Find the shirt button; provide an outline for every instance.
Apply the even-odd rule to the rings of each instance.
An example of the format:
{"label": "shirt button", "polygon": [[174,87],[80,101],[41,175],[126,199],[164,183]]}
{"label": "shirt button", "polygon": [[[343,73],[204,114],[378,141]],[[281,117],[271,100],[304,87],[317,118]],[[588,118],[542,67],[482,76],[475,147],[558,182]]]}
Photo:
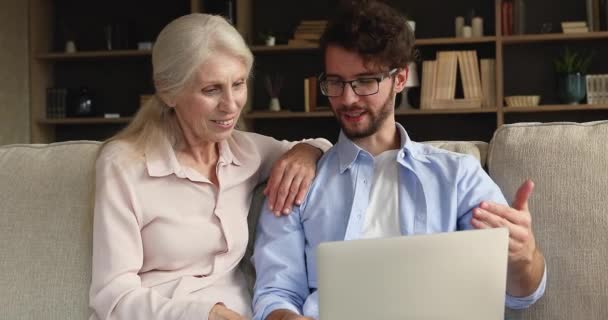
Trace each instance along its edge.
{"label": "shirt button", "polygon": [[366,184],[367,184],[367,180],[365,179],[363,179],[363,183]]}
{"label": "shirt button", "polygon": [[400,157],[403,158],[405,157],[405,154],[402,150],[399,154]]}

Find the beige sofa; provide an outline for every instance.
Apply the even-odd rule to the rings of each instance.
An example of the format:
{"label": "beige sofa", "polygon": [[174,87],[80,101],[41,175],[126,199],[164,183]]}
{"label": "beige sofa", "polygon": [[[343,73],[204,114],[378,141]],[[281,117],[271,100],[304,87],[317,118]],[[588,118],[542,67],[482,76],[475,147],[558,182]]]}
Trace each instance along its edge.
{"label": "beige sofa", "polygon": [[[604,319],[608,317],[608,217],[606,213],[608,186],[608,144],[608,121],[582,124],[565,123],[508,125],[498,129],[490,145],[464,143],[448,144],[443,147],[474,154],[487,163],[490,174],[510,199],[519,184],[526,178],[533,178],[537,187],[530,203],[538,243],[545,253],[548,263],[548,282],[546,295],[534,306],[523,312],[507,312],[507,319]],[[87,305],[90,276],[91,238],[94,161],[99,144],[94,142],[69,142],[47,145],[17,145],[0,147],[0,300],[2,304],[1,319],[86,319],[89,312]],[[262,203],[258,196],[253,203],[253,213]]]}

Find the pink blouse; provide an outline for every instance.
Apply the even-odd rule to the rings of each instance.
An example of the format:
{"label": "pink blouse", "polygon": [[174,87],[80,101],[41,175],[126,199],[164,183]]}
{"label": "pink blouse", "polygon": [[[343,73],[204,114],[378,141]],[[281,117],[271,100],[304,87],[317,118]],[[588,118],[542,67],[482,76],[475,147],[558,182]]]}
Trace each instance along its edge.
{"label": "pink blouse", "polygon": [[[96,165],[96,194],[93,239],[93,261],[90,305],[95,312],[90,319],[207,319],[210,309],[217,303],[221,303],[247,317],[251,317],[251,301],[244,276],[237,267],[245,252],[248,239],[247,215],[254,187],[267,178],[275,160],[295,144],[248,132],[234,131],[231,137],[219,144],[219,158],[216,170],[219,187],[214,186],[210,181],[195,170],[180,164],[171,145],[166,141],[156,148],[146,150],[145,155],[136,155],[129,144],[118,141],[110,143],[102,150]],[[331,145],[326,139],[305,141],[326,151]]]}

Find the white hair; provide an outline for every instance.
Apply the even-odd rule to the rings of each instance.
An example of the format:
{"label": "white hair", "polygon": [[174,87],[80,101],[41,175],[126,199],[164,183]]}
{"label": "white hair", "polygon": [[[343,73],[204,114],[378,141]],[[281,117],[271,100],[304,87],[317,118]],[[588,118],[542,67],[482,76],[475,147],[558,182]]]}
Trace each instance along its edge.
{"label": "white hair", "polygon": [[167,138],[174,145],[183,141],[182,133],[172,108],[167,105],[168,101],[180,93],[192,80],[195,71],[215,53],[219,52],[233,56],[241,60],[245,65],[249,74],[253,63],[253,55],[238,31],[222,17],[208,14],[194,13],[177,18],[164,27],[157,38],[152,51],[153,80],[156,92],[155,96],[142,106],[131,123],[119,133],[107,141],[122,140],[130,142],[137,151],[142,151],[148,144],[157,144],[161,138]]}

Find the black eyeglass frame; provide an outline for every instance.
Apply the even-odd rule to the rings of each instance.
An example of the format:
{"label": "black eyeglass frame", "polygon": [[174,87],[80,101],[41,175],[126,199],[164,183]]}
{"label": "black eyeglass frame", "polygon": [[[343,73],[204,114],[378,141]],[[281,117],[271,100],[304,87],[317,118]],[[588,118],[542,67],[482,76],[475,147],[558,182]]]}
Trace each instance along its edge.
{"label": "black eyeglass frame", "polygon": [[[390,70],[382,73],[377,76],[362,77],[350,81],[336,80],[332,80],[330,81],[341,82],[341,91],[339,95],[329,95],[327,89],[327,78],[325,74],[321,73],[318,77],[319,82],[321,91],[324,96],[331,97],[338,97],[343,95],[345,86],[348,83],[353,91],[357,96],[368,96],[376,94],[379,92],[380,84],[384,79],[392,77],[400,68],[394,68]],[[372,93],[364,94],[358,94],[356,88],[356,83],[364,80],[376,80],[376,91]]]}

